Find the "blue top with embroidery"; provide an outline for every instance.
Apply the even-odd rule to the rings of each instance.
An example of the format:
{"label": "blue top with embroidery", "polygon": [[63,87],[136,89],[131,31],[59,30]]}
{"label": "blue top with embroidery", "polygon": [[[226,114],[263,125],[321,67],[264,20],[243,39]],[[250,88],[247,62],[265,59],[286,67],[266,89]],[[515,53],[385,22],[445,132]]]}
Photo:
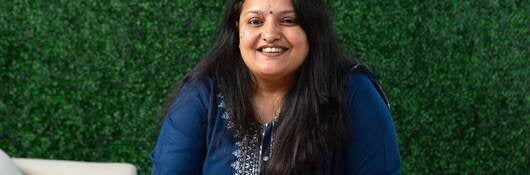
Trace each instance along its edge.
{"label": "blue top with embroidery", "polygon": [[[171,107],[163,124],[155,148],[151,154],[153,175],[183,175],[204,174],[227,175],[259,174],[260,170],[269,159],[270,145],[274,141],[271,133],[275,120],[262,126],[261,130],[256,132],[253,139],[238,139],[237,134],[235,140],[233,135],[229,133],[228,128],[232,127],[229,118],[229,114],[225,112],[222,94],[217,94],[212,79],[207,81],[192,81],[183,85],[175,102]],[[400,160],[397,136],[389,110],[382,97],[368,76],[359,72],[351,72],[348,77],[346,98],[349,112],[349,119],[347,125],[350,132],[351,141],[340,151],[335,151],[328,157],[324,158],[323,162],[315,174],[400,174]]]}

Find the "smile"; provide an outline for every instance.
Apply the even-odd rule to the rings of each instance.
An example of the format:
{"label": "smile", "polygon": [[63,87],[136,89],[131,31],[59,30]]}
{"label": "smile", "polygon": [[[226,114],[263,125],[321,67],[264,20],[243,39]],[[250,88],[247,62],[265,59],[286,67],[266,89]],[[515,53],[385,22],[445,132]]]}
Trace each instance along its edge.
{"label": "smile", "polygon": [[262,47],[257,49],[259,50],[258,51],[265,56],[269,57],[273,57],[278,56],[282,54],[289,49],[282,47]]}
{"label": "smile", "polygon": [[266,53],[278,53],[283,52],[287,50],[286,48],[274,47],[263,47],[265,48],[258,49],[258,51]]}

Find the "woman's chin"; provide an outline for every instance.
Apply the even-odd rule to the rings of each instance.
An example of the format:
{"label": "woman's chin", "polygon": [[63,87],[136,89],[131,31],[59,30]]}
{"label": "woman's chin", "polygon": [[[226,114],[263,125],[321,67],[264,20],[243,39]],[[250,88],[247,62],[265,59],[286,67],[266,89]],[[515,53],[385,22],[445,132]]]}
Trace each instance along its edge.
{"label": "woman's chin", "polygon": [[284,70],[262,70],[264,71],[259,71],[257,76],[259,76],[259,78],[271,80],[280,79],[286,78],[289,74]]}

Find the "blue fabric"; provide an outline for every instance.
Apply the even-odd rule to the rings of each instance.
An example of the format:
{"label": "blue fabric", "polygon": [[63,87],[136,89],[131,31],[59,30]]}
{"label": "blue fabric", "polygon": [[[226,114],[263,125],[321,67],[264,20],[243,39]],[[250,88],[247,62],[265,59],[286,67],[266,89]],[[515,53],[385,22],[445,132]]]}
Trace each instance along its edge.
{"label": "blue fabric", "polygon": [[[215,92],[213,80],[203,81],[193,81],[185,84],[163,123],[156,145],[151,155],[153,164],[152,175],[197,174],[211,174],[222,175],[235,174],[235,169],[231,166],[237,159],[233,153],[237,148],[232,137],[227,131],[227,120],[223,118],[223,110],[220,106],[219,98]],[[400,160],[397,136],[390,113],[382,98],[368,77],[360,72],[351,72],[348,78],[347,87],[347,103],[349,107],[349,118],[348,123],[351,139],[343,151],[336,151],[325,161],[317,174],[400,174]]]}

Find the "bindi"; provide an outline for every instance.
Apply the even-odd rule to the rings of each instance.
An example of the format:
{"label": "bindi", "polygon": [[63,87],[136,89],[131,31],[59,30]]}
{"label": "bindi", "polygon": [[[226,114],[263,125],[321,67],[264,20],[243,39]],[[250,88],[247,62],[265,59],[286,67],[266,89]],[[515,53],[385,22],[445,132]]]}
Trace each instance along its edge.
{"label": "bindi", "polygon": [[272,11],[268,11],[270,12],[268,13],[272,15],[274,13]]}

